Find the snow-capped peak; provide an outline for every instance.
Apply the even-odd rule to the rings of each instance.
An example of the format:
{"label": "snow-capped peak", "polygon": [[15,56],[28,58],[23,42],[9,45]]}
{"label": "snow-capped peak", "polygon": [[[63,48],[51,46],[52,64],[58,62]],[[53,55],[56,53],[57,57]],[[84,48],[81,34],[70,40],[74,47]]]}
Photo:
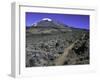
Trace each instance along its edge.
{"label": "snow-capped peak", "polygon": [[32,26],[37,26],[37,23],[33,23]]}
{"label": "snow-capped peak", "polygon": [[44,18],[41,20],[52,21],[52,19],[48,18]]}

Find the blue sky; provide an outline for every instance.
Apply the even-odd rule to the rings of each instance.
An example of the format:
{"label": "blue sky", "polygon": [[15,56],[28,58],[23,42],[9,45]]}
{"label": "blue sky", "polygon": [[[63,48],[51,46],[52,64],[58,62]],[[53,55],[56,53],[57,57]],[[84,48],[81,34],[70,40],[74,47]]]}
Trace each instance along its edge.
{"label": "blue sky", "polygon": [[77,28],[89,29],[90,21],[89,15],[84,15],[76,14],[78,15],[74,14],[60,14],[46,13],[38,13],[30,12],[26,12],[26,26],[28,26],[32,25],[32,24],[37,22],[44,18],[49,18],[53,20],[58,21],[64,24]]}

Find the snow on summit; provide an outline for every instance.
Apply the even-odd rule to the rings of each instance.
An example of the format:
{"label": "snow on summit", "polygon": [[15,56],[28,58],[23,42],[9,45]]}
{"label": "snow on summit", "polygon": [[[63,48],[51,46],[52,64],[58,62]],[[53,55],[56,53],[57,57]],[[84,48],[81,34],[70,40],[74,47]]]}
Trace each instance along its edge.
{"label": "snow on summit", "polygon": [[31,25],[32,26],[37,26],[37,23],[36,22]]}
{"label": "snow on summit", "polygon": [[43,18],[42,20],[52,21],[52,19],[48,18]]}
{"label": "snow on summit", "polygon": [[[48,18],[43,18],[42,20],[45,21],[52,21],[52,19]],[[38,22],[42,21],[40,20],[40,21],[33,23],[32,26],[37,26]]]}

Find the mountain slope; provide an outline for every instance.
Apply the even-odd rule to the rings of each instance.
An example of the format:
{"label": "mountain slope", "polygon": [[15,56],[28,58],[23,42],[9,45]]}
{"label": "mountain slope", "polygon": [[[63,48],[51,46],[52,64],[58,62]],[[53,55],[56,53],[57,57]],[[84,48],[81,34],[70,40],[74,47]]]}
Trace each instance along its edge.
{"label": "mountain slope", "polygon": [[[33,24],[29,29],[27,29],[25,30],[29,33],[36,34],[52,34],[64,32],[69,31],[71,31],[70,27],[68,27],[68,26],[56,21],[52,20],[53,19],[44,18],[38,22]],[[67,26],[67,27],[66,28],[66,26]]]}
{"label": "mountain slope", "polygon": [[89,64],[89,58],[90,60],[89,53],[89,30],[76,28],[70,27],[59,22],[52,20],[53,19],[44,18],[31,26],[31,27],[26,29],[26,67],[43,66],[65,65],[69,65],[84,64]]}

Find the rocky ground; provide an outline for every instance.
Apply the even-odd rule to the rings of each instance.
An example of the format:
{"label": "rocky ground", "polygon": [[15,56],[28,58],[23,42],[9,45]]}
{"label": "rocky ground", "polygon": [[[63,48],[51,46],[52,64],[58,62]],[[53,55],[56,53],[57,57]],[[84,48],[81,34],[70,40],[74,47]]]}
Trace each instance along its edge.
{"label": "rocky ground", "polygon": [[48,34],[32,34],[28,32],[26,32],[26,67],[42,66],[46,66],[61,65],[70,65],[85,64],[89,64],[89,58],[90,60],[89,55],[89,31],[87,30],[76,29],[72,29],[72,31],[62,33]]}

